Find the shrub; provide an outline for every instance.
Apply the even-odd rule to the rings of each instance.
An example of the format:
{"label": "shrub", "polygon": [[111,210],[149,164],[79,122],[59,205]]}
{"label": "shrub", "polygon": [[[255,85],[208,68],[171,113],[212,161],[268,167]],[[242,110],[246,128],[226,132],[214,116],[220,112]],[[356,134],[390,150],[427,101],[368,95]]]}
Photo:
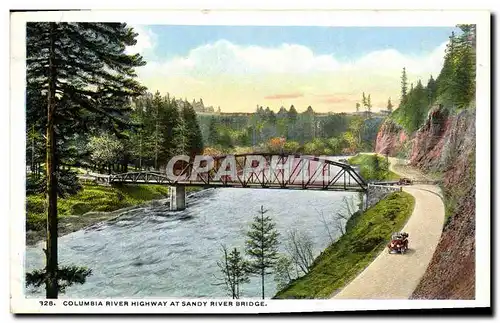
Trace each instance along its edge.
{"label": "shrub", "polygon": [[351,251],[356,253],[363,252],[363,253],[368,252],[372,250],[378,246],[379,244],[385,240],[384,237],[380,236],[368,236],[363,239],[355,241],[353,243],[351,246]]}

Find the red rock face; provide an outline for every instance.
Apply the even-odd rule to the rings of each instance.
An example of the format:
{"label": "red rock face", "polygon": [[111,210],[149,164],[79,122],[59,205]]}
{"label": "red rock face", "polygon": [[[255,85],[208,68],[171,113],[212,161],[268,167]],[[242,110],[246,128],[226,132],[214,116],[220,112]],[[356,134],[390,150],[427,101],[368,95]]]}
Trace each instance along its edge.
{"label": "red rock face", "polygon": [[410,163],[424,170],[439,170],[443,175],[443,182],[445,193],[445,199],[449,217],[445,226],[439,243],[427,271],[411,297],[415,299],[474,299],[475,295],[475,149],[475,114],[468,112],[440,119],[440,122],[427,122],[423,128],[418,131],[414,139]]}
{"label": "red rock face", "polygon": [[408,137],[404,130],[388,120],[382,124],[380,129],[377,134],[375,152],[379,154],[387,155],[394,156],[406,141],[407,141]]}
{"label": "red rock face", "polygon": [[426,170],[433,169],[439,169],[443,161],[441,159],[446,142],[450,136],[450,132],[454,130],[451,127],[454,117],[448,117],[447,113],[437,108],[433,108],[429,113],[426,123],[417,131],[412,141],[412,148],[409,159],[411,164],[418,167]]}
{"label": "red rock face", "polygon": [[416,299],[475,299],[475,189],[471,188],[468,192],[465,192],[464,197],[458,204],[443,232],[439,243],[430,264],[411,298]]}

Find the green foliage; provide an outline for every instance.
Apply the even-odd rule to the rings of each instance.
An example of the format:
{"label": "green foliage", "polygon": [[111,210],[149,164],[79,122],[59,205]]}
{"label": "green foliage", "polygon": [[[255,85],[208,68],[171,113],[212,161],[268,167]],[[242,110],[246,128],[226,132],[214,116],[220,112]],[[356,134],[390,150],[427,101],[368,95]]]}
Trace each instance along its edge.
{"label": "green foliage", "polygon": [[182,110],[182,118],[184,122],[186,143],[186,153],[191,156],[201,153],[203,150],[203,140],[199,124],[196,117],[196,113],[193,107],[189,104],[185,104]]}
{"label": "green foliage", "polygon": [[[67,287],[71,286],[74,284],[85,284],[86,278],[92,274],[92,270],[86,267],[72,266],[64,266],[58,268],[57,272],[57,276],[58,288],[59,292],[64,293]],[[43,283],[44,285],[47,279],[47,274],[45,270],[40,270],[38,269],[31,272],[26,273],[26,287],[32,286],[35,288],[39,288]]]}
{"label": "green foliage", "polygon": [[114,137],[109,134],[102,134],[104,135],[91,137],[88,144],[88,148],[90,152],[90,157],[94,163],[101,165],[102,164],[107,165],[112,164],[118,162],[119,158],[120,158],[124,148],[123,144],[115,137]]}
{"label": "green foliage", "polygon": [[[58,183],[57,190],[58,197],[66,197],[77,193],[83,188],[77,178],[77,173],[71,170],[65,169],[60,169],[55,173],[57,178]],[[44,166],[39,168],[44,172],[38,175],[32,173],[26,176],[26,195],[38,194],[46,193],[47,184],[45,170]]]}
{"label": "green foliage", "polygon": [[453,32],[447,45],[444,63],[439,75],[435,81],[432,75],[424,87],[419,79],[417,85],[408,92],[404,85],[407,81],[406,70],[403,68],[402,85],[402,100],[397,110],[392,114],[392,118],[405,128],[409,133],[416,131],[425,121],[430,108],[436,103],[452,110],[459,110],[475,105],[476,67],[475,63],[476,57],[476,29],[475,25],[458,25],[462,33],[458,36]]}
{"label": "green foliage", "polygon": [[260,107],[252,114],[216,115],[202,115],[198,117],[203,136],[210,146],[224,152],[232,152],[240,147],[252,147],[252,151],[274,152],[273,147],[268,146],[269,141],[276,137],[287,139],[282,151],[293,153],[308,153],[318,155],[339,155],[368,149],[372,151],[382,118],[367,118],[340,113],[323,115],[315,113],[312,107],[301,113],[297,113],[293,105],[288,112],[283,106],[276,115],[269,109]]}
{"label": "green foliage", "polygon": [[409,133],[416,131],[425,121],[428,112],[430,107],[428,88],[424,88],[420,80],[418,80],[417,85],[413,88],[410,91],[405,97],[405,99],[400,105],[393,115],[393,118]]}
{"label": "green foliage", "polygon": [[282,254],[280,254],[276,262],[274,269],[274,280],[277,284],[276,289],[280,290],[286,287],[292,280],[296,278],[293,268],[293,262],[289,256]]}
{"label": "green foliage", "polygon": [[[78,143],[89,133],[103,130],[118,134],[131,126],[128,119],[131,109],[128,99],[140,95],[145,89],[136,79],[134,68],[146,64],[140,55],[128,55],[122,48],[136,44],[136,33],[124,23],[81,23],[77,22],[67,23],[31,22],[26,25],[27,47],[27,96],[26,105],[28,130],[44,135],[47,122],[47,102],[49,75],[55,74],[54,85],[49,89],[58,93],[55,102],[54,123],[57,129],[56,142],[56,165],[73,164],[86,152],[78,151]],[[52,60],[57,62],[53,70],[49,69],[51,57],[53,54]],[[51,50],[51,37],[58,40],[53,42],[53,50]],[[45,152],[43,147],[40,160],[43,159]]]}
{"label": "green foliage", "polygon": [[225,287],[229,294],[233,299],[239,299],[241,294],[240,287],[241,285],[249,282],[249,266],[248,262],[244,259],[236,247],[228,254],[227,248],[225,246],[221,246],[224,254],[222,260],[217,262],[217,264],[221,271],[222,277],[219,279]]}
{"label": "green foliage", "polygon": [[347,161],[352,165],[359,166],[360,170],[360,175],[366,180],[392,180],[399,179],[399,176],[389,170],[389,164],[386,158],[377,155],[359,154],[356,156],[352,157]]}
{"label": "green foliage", "polygon": [[378,132],[384,119],[379,117],[372,117],[365,120],[362,128],[361,139],[361,146],[359,150],[364,151],[373,151],[374,149]]}
{"label": "green foliage", "polygon": [[299,143],[295,141],[286,141],[283,147],[284,154],[285,153],[294,154],[299,152],[301,149],[300,143]]}
{"label": "green foliage", "polygon": [[172,98],[168,94],[162,97],[158,91],[154,94],[148,93],[134,100],[134,108],[133,118],[139,126],[131,134],[130,138],[131,143],[130,154],[133,161],[136,166],[142,168],[147,167],[162,168],[166,166],[171,157],[180,154],[194,155],[200,153],[203,149],[204,145],[198,117],[193,107],[190,103]]}
{"label": "green foliage", "polygon": [[375,235],[377,236],[368,236],[364,237],[360,240],[354,241],[350,249],[352,253],[365,253],[369,252],[375,248],[380,245],[381,242],[385,241],[385,238],[379,235]]}
{"label": "green foliage", "polygon": [[264,299],[265,295],[264,284],[265,276],[271,273],[270,269],[274,267],[278,258],[278,238],[279,234],[277,230],[275,229],[276,225],[272,219],[268,216],[263,216],[267,211],[261,206],[259,213],[260,215],[255,216],[250,229],[247,233],[248,240],[246,242],[246,253],[251,259],[249,266],[249,270],[254,274],[261,276],[262,284],[262,298]]}
{"label": "green foliage", "polygon": [[394,105],[392,103],[390,98],[389,97],[387,107],[387,111],[392,112],[393,110]]}
{"label": "green foliage", "polygon": [[[286,287],[278,292],[274,298],[284,299],[329,298],[333,293],[341,288],[359,274],[380,252],[385,246],[385,242],[389,240],[392,232],[400,231],[413,211],[415,200],[410,194],[403,192],[395,192],[363,213],[359,212],[350,218],[346,226],[346,233],[341,238],[331,245],[319,256],[315,260],[307,274],[293,281]],[[393,220],[388,219],[395,214]]]}

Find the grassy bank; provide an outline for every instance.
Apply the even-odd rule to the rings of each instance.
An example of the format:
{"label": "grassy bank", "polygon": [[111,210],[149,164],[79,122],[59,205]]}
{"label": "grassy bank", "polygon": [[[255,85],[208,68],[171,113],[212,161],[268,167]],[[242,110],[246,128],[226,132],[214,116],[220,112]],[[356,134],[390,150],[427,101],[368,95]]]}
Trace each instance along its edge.
{"label": "grassy bank", "polygon": [[401,230],[413,211],[415,200],[410,194],[403,192],[395,192],[363,213],[358,213],[349,219],[346,228],[346,233],[336,242],[331,245],[317,257],[307,274],[292,282],[289,286],[278,292],[275,298],[283,299],[322,298],[330,298],[332,294],[340,289],[357,276],[382,251],[393,232]]}
{"label": "grassy bank", "polygon": [[[77,194],[64,199],[58,199],[58,216],[62,218],[72,215],[82,215],[88,212],[108,212],[131,206],[137,205],[152,200],[166,198],[168,197],[168,187],[160,185],[133,185],[103,186],[92,184],[83,184],[83,189]],[[27,196],[26,209],[27,211],[26,224],[26,230],[42,230],[45,226],[45,195],[31,195]],[[189,188],[190,191],[194,188]]]}
{"label": "grassy bank", "polygon": [[400,178],[397,174],[389,170],[389,163],[387,159],[383,157],[375,155],[359,154],[355,156],[348,159],[349,164],[359,166],[361,176],[366,180],[396,180]]}

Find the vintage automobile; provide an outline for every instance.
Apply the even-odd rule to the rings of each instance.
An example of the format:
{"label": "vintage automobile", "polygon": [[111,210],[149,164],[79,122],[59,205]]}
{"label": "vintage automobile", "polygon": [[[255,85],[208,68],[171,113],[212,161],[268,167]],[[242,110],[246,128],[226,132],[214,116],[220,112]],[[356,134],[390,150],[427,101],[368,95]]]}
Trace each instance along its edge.
{"label": "vintage automobile", "polygon": [[389,253],[399,253],[404,254],[408,249],[408,233],[404,232],[396,232],[398,233],[393,233],[390,243],[387,245]]}
{"label": "vintage automobile", "polygon": [[412,180],[408,178],[400,178],[398,182],[398,185],[410,185],[412,184]]}

